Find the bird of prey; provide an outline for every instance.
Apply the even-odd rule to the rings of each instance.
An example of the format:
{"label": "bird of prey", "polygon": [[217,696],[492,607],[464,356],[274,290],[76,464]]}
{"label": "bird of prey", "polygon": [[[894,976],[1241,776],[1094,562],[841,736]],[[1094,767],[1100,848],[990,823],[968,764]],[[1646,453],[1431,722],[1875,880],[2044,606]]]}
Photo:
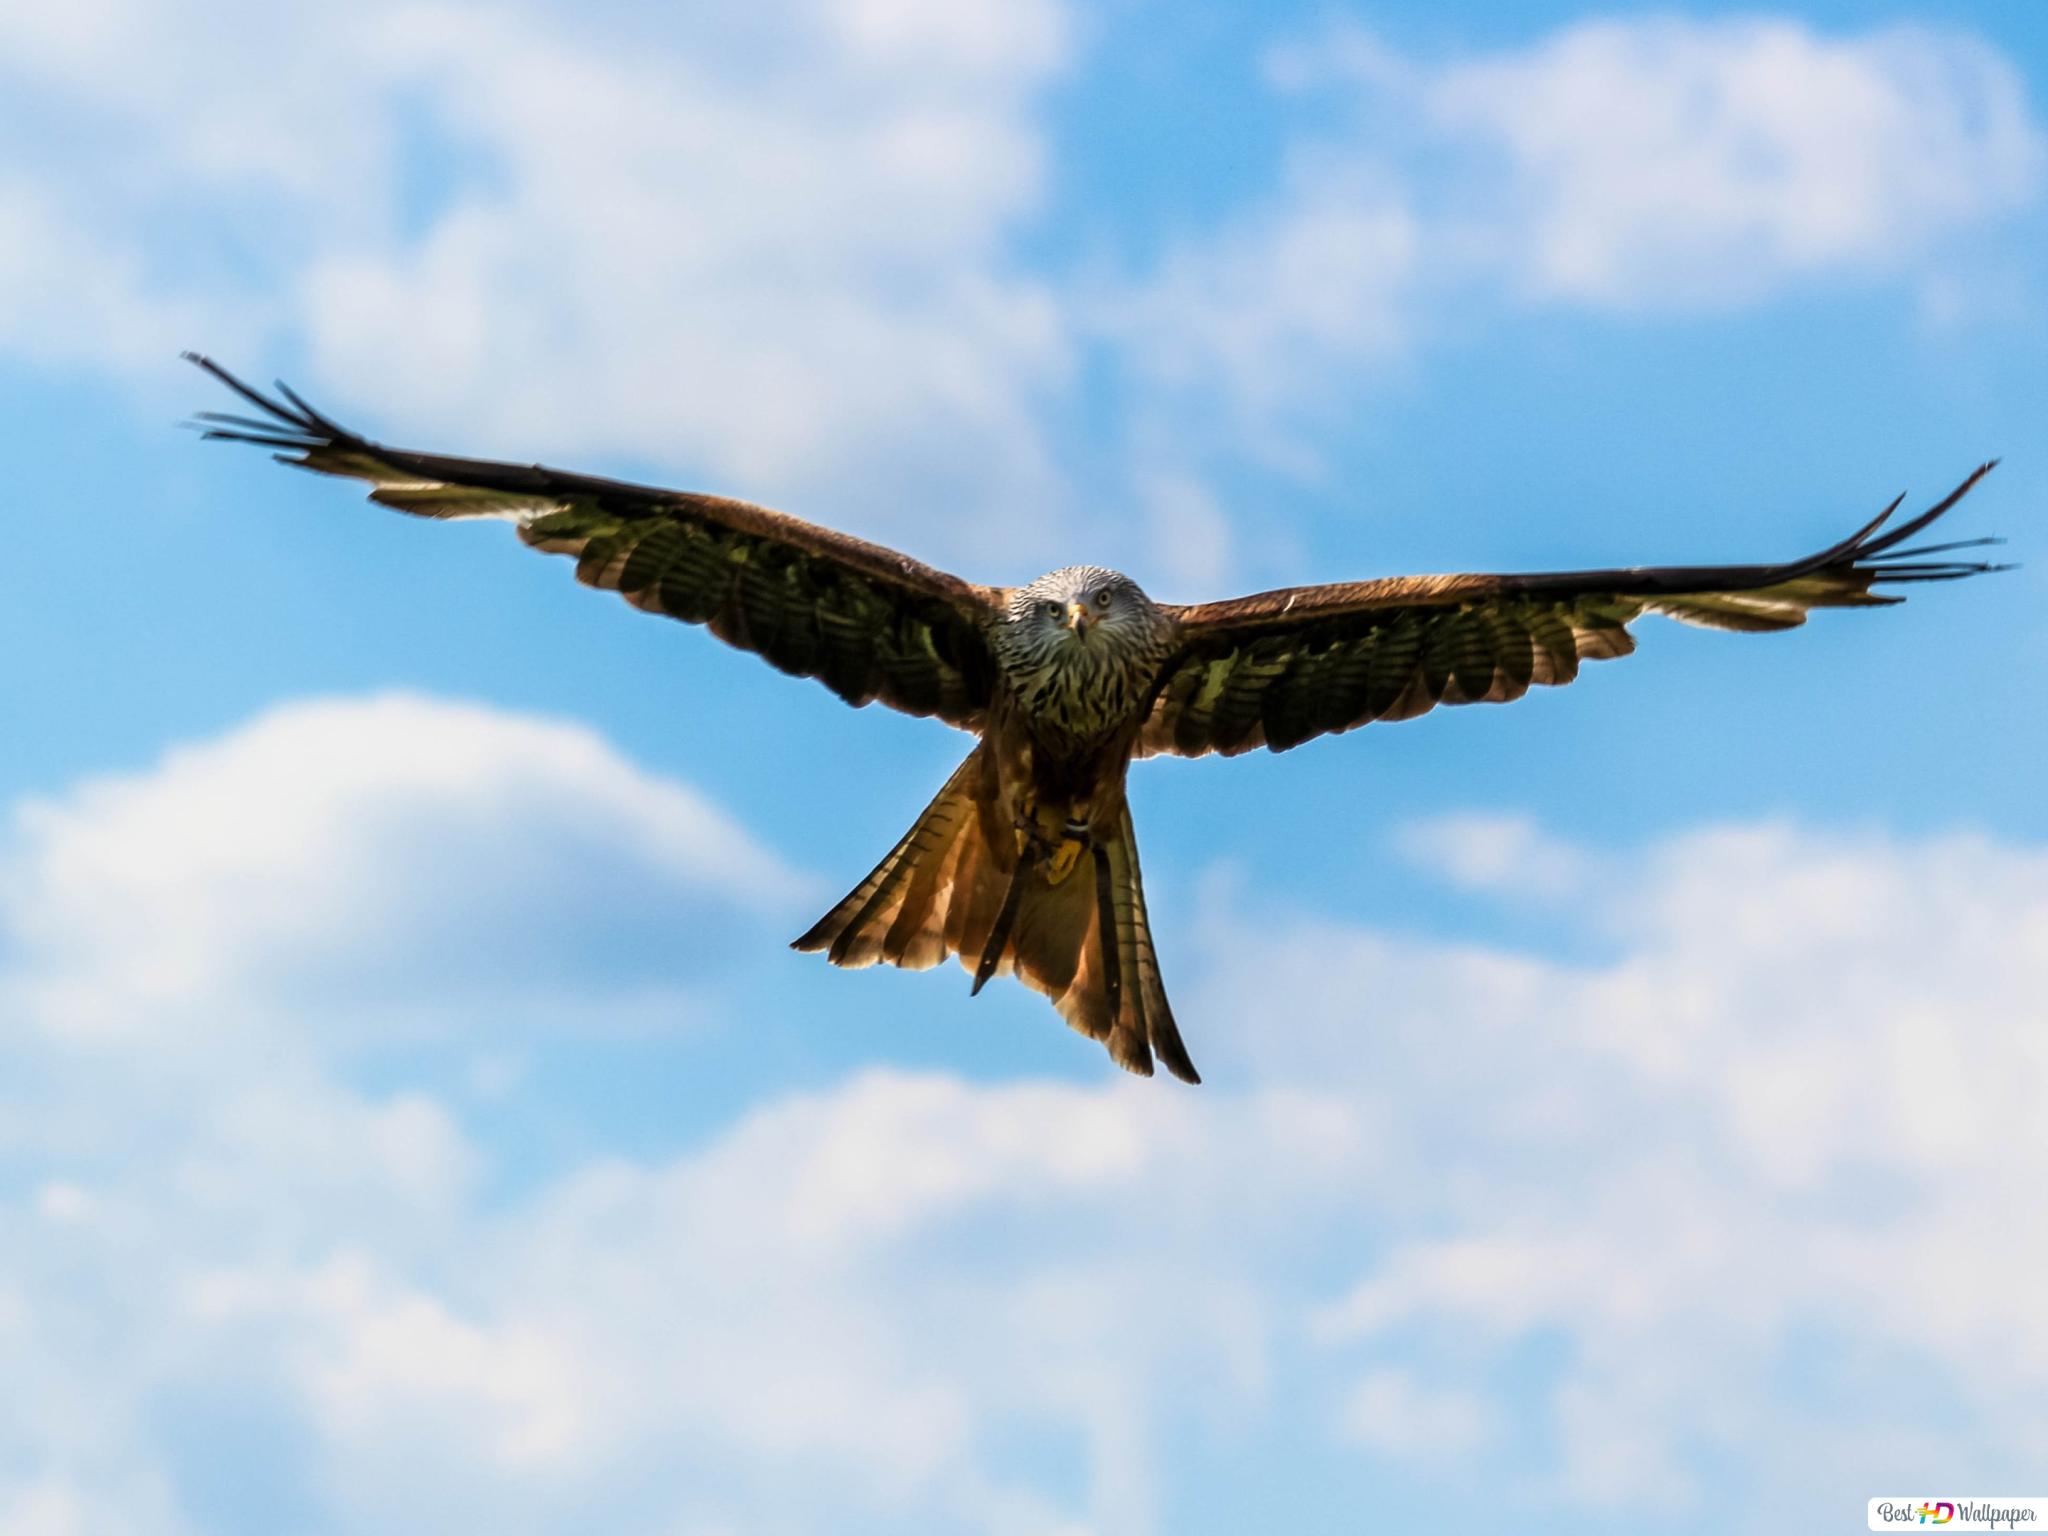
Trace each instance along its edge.
{"label": "bird of prey", "polygon": [[1907,547],[1992,468],[1986,463],[1926,512],[1888,528],[1899,501],[1839,543],[1789,563],[1389,578],[1288,589],[1190,606],[1154,602],[1129,576],[1086,564],[1059,569],[1019,587],[981,586],[851,536],[748,503],[549,469],[382,447],[333,422],[280,383],[272,399],[203,356],[187,356],[262,414],[200,413],[205,436],[272,447],[283,462],[370,483],[372,501],[425,518],[507,518],[531,548],[576,557],[578,578],[649,611],[698,625],[788,673],[816,678],[853,706],[876,701],[974,733],[977,745],[877,867],[793,945],[843,966],[931,967],[951,954],[973,973],[973,991],[1005,972],[1048,996],[1071,1027],[1103,1043],[1120,1067],[1149,1076],[1155,1057],[1186,1082],[1199,1082],[1168,1005],[1150,933],[1125,782],[1133,758],[1288,749],[1318,735],[1417,716],[1438,705],[1516,700],[1532,686],[1570,683],[1584,661],[1623,657],[1635,647],[1627,626],[1646,612],[1736,632],[1791,629],[1812,609],[1897,603],[1885,589],[2000,568],[1956,553],[1994,539]]}

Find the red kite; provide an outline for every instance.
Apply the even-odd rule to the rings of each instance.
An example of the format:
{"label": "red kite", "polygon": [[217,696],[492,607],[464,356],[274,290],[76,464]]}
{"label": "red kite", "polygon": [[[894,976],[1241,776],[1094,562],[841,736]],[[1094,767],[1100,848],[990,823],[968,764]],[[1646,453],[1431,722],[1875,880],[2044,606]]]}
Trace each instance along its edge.
{"label": "red kite", "polygon": [[793,947],[824,952],[834,965],[924,968],[956,954],[980,986],[1006,971],[1048,996],[1071,1027],[1104,1043],[1118,1065],[1149,1076],[1155,1055],[1182,1080],[1199,1081],[1168,1006],[1148,926],[1124,779],[1134,757],[1286,750],[1318,735],[1417,716],[1440,704],[1512,701],[1534,686],[1570,683],[1583,661],[1620,657],[1635,648],[1627,626],[1646,611],[1721,630],[1773,631],[1801,625],[1810,609],[1897,603],[1877,588],[1953,579],[2001,568],[1952,554],[1993,540],[1904,547],[1966,494],[1992,466],[1983,465],[1928,511],[1886,531],[1898,502],[1842,542],[1790,563],[1495,575],[1416,576],[1288,589],[1188,607],[1154,602],[1128,576],[1088,565],[1062,568],[1019,588],[976,585],[879,546],[748,503],[541,468],[383,448],[328,420],[282,384],[272,400],[202,356],[190,358],[264,414],[260,419],[203,412],[206,436],[273,447],[285,462],[370,483],[372,500],[421,517],[510,519],[530,547],[576,557],[578,578],[647,610],[696,624],[788,673],[816,678],[854,706],[876,701],[973,732],[978,743],[894,849]]}

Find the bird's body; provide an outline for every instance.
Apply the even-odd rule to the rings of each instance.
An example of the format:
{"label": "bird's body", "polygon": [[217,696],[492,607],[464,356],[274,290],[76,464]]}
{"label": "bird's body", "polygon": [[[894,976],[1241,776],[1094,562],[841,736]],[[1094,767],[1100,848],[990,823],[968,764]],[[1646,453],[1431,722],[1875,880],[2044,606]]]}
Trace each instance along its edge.
{"label": "bird's body", "polygon": [[1017,589],[975,585],[869,543],[746,503],[545,469],[384,448],[338,426],[280,385],[281,402],[257,393],[206,359],[193,359],[264,413],[263,419],[202,415],[208,435],[271,446],[296,465],[371,482],[373,500],[425,517],[509,517],[532,547],[576,557],[579,578],[650,610],[694,623],[790,672],[817,678],[847,700],[943,718],[979,741],[888,857],[795,944],[844,965],[929,966],[956,955],[981,984],[1006,971],[1048,996],[1073,1027],[1103,1042],[1119,1065],[1149,1075],[1155,1055],[1182,1079],[1197,1081],[1166,999],[1149,930],[1125,781],[1134,757],[1285,750],[1313,736],[1416,715],[1440,704],[1505,701],[1576,677],[1580,662],[1628,654],[1630,621],[1648,611],[1715,628],[1758,631],[1796,627],[1811,608],[1896,603],[1874,586],[1952,579],[1997,567],[1945,557],[1966,544],[1900,547],[1954,505],[1991,466],[1984,465],[1926,513],[1880,532],[1898,503],[1849,538],[1807,559],[1772,565],[1622,569],[1526,575],[1422,576],[1293,589],[1189,607],[1156,603],[1126,576],[1094,566],[1065,567]]}
{"label": "bird's body", "polygon": [[1126,577],[1098,567],[1069,567],[1016,590],[990,618],[986,630],[996,669],[980,743],[895,851],[794,946],[825,953],[838,965],[889,963],[919,969],[954,953],[976,968],[975,989],[1005,970],[1049,996],[1074,1027],[1104,1041],[1114,1059],[1133,1070],[1149,1071],[1154,1051],[1183,1079],[1197,1081],[1167,1004],[1150,936],[1125,785],[1147,696],[1180,640],[1179,624]]}

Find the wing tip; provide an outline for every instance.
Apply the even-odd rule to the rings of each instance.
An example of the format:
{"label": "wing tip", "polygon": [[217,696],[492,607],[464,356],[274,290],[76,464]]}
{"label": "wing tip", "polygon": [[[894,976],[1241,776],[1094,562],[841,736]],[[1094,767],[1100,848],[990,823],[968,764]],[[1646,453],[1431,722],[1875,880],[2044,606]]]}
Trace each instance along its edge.
{"label": "wing tip", "polygon": [[[214,412],[198,412],[194,421],[218,423],[307,440],[302,447],[309,449],[361,441],[314,408],[280,379],[273,384],[283,400],[267,396],[208,355],[188,348],[178,355],[199,368],[261,412],[269,421],[255,421]],[[203,439],[266,442],[262,437],[252,438],[232,432],[201,431]]]}
{"label": "wing tip", "polygon": [[1885,531],[1881,537],[1873,537],[1879,527],[1899,504],[1896,500],[1876,522],[1858,534],[1851,542],[1847,553],[1855,560],[1889,553],[1953,509],[2001,461],[1994,457],[1981,463],[1950,491],[1927,509],[1900,525]]}

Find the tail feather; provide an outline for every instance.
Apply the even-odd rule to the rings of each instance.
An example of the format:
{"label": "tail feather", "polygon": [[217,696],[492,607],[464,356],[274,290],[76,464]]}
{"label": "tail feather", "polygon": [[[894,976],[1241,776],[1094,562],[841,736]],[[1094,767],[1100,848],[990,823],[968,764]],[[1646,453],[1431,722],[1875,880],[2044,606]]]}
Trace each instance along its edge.
{"label": "tail feather", "polygon": [[1008,890],[1009,872],[1001,868],[985,839],[974,840],[959,877],[967,892],[966,899],[953,904],[948,914],[945,936],[947,945],[968,964],[968,957],[981,957],[996,927]]}
{"label": "tail feather", "polygon": [[1149,929],[1138,850],[1128,807],[1124,809],[1119,840],[1109,846],[1116,878],[1113,885],[1115,929],[1119,938],[1124,993],[1135,1000],[1139,1025],[1154,1051],[1175,1076],[1194,1084],[1200,1078],[1186,1050],[1170,1008]]}
{"label": "tail feather", "polygon": [[1100,992],[1099,967],[1093,965],[1092,935],[1095,906],[1092,882],[1078,869],[1057,886],[1046,884],[1042,875],[1028,884],[1001,968],[1051,998],[1072,1026],[1095,1039],[1106,1038],[1110,1022],[1097,997],[1092,1007],[1084,1007],[1084,995]]}
{"label": "tail feather", "polygon": [[[1132,822],[1126,807],[1116,832],[1097,844],[1092,865],[1053,885],[1040,868],[1026,868],[1017,882],[1017,902],[991,974],[1009,973],[1049,997],[1072,1028],[1102,1042],[1119,1066],[1150,1076],[1155,1056],[1183,1081],[1199,1082],[1167,1002],[1150,936]],[[1015,850],[984,814],[981,751],[970,754],[888,857],[792,947],[825,953],[834,964],[855,967],[884,962],[913,969],[930,967],[951,953],[974,972],[996,934],[1019,860]]]}
{"label": "tail feather", "polygon": [[[974,822],[973,786],[979,765],[972,755],[945,784],[903,838],[869,875],[791,947],[804,951],[825,950],[834,966],[861,968],[885,961],[910,968],[928,968],[943,958],[943,949],[912,964],[906,958],[908,934],[898,937],[915,888],[914,877],[937,862],[935,856],[949,851],[959,840],[963,825]],[[934,893],[927,885],[926,900]]]}
{"label": "tail feather", "polygon": [[[1192,1084],[1201,1080],[1187,1052],[1168,1002],[1150,934],[1134,830],[1126,807],[1117,836],[1099,844],[1100,867],[1107,871],[1096,896],[1088,942],[1073,952],[1080,966],[1064,990],[1049,992],[1062,1016],[1079,1032],[1101,1039],[1116,1063],[1140,1075],[1152,1075],[1154,1055],[1177,1077]],[[1114,950],[1104,950],[1100,937],[1106,934],[1113,940]]]}
{"label": "tail feather", "polygon": [[942,913],[942,893],[954,892],[962,858],[974,841],[970,826],[963,826],[950,806],[936,821],[934,832],[935,847],[929,848],[915,861],[899,910],[884,939],[884,953],[907,970],[933,967],[946,957],[943,921],[934,922],[935,911]]}

